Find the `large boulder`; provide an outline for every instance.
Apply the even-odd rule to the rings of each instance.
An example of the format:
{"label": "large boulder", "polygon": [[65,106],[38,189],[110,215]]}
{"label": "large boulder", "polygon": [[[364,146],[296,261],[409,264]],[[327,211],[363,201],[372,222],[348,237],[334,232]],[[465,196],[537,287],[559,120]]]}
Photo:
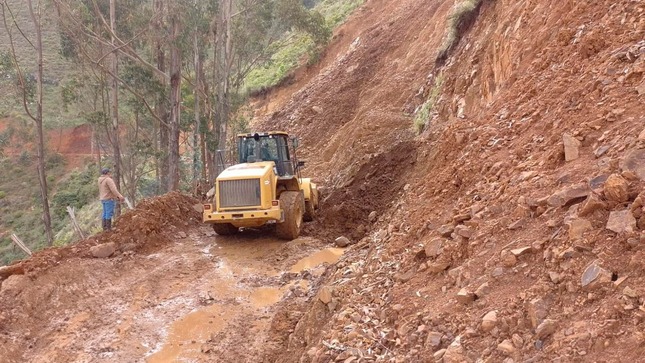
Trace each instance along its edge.
{"label": "large boulder", "polygon": [[604,192],[605,196],[608,200],[621,203],[629,201],[629,185],[627,181],[621,176],[617,174],[611,174],[607,180],[604,185]]}
{"label": "large boulder", "polygon": [[638,149],[633,151],[626,155],[622,161],[620,166],[623,171],[630,171],[634,173],[640,180],[645,181],[645,149]]}

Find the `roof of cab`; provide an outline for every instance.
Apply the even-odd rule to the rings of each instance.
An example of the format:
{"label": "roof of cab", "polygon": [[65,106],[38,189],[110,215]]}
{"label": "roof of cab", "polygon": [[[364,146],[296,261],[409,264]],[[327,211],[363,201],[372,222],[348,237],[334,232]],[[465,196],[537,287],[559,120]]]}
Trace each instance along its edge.
{"label": "roof of cab", "polygon": [[[264,136],[268,136],[281,135],[288,136],[288,133],[283,131],[270,131],[266,132],[257,132],[258,136],[262,137]],[[240,138],[253,138],[256,133],[246,133],[242,134],[238,134],[237,137]]]}

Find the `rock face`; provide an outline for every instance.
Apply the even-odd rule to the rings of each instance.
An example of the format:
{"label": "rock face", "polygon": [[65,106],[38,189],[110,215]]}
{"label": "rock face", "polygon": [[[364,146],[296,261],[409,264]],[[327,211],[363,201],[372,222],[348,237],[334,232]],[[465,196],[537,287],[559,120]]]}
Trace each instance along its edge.
{"label": "rock face", "polygon": [[579,149],[582,143],[574,137],[569,134],[564,133],[563,136],[564,149],[565,157],[565,161],[571,161],[579,158]]}
{"label": "rock face", "polygon": [[635,218],[630,210],[627,209],[622,211],[614,211],[610,213],[606,228],[618,234],[625,233],[631,233],[635,231],[637,227]]}
{"label": "rock face", "polygon": [[606,198],[611,201],[620,202],[624,202],[628,201],[629,197],[629,185],[627,181],[621,176],[617,174],[611,174],[605,183],[604,188],[604,193]]}
{"label": "rock face", "polygon": [[116,249],[115,243],[111,242],[107,243],[106,243],[94,246],[90,248],[90,253],[96,258],[106,258],[111,256],[115,253]]}

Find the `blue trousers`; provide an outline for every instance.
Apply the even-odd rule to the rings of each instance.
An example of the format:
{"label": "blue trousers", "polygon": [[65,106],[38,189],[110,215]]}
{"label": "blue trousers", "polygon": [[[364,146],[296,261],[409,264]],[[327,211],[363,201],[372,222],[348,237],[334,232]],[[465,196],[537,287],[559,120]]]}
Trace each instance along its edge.
{"label": "blue trousers", "polygon": [[103,215],[102,218],[105,219],[112,219],[114,213],[115,205],[116,204],[114,200],[102,200],[103,211]]}

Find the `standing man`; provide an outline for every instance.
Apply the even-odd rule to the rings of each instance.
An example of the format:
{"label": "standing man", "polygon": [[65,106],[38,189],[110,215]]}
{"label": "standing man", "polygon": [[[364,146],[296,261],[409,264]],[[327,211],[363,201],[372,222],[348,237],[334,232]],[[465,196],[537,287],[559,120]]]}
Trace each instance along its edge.
{"label": "standing man", "polygon": [[102,222],[103,230],[107,231],[111,230],[112,218],[115,208],[116,200],[122,201],[125,199],[118,191],[115,183],[111,177],[109,168],[103,168],[101,171],[101,175],[98,179],[100,198],[103,209]]}

